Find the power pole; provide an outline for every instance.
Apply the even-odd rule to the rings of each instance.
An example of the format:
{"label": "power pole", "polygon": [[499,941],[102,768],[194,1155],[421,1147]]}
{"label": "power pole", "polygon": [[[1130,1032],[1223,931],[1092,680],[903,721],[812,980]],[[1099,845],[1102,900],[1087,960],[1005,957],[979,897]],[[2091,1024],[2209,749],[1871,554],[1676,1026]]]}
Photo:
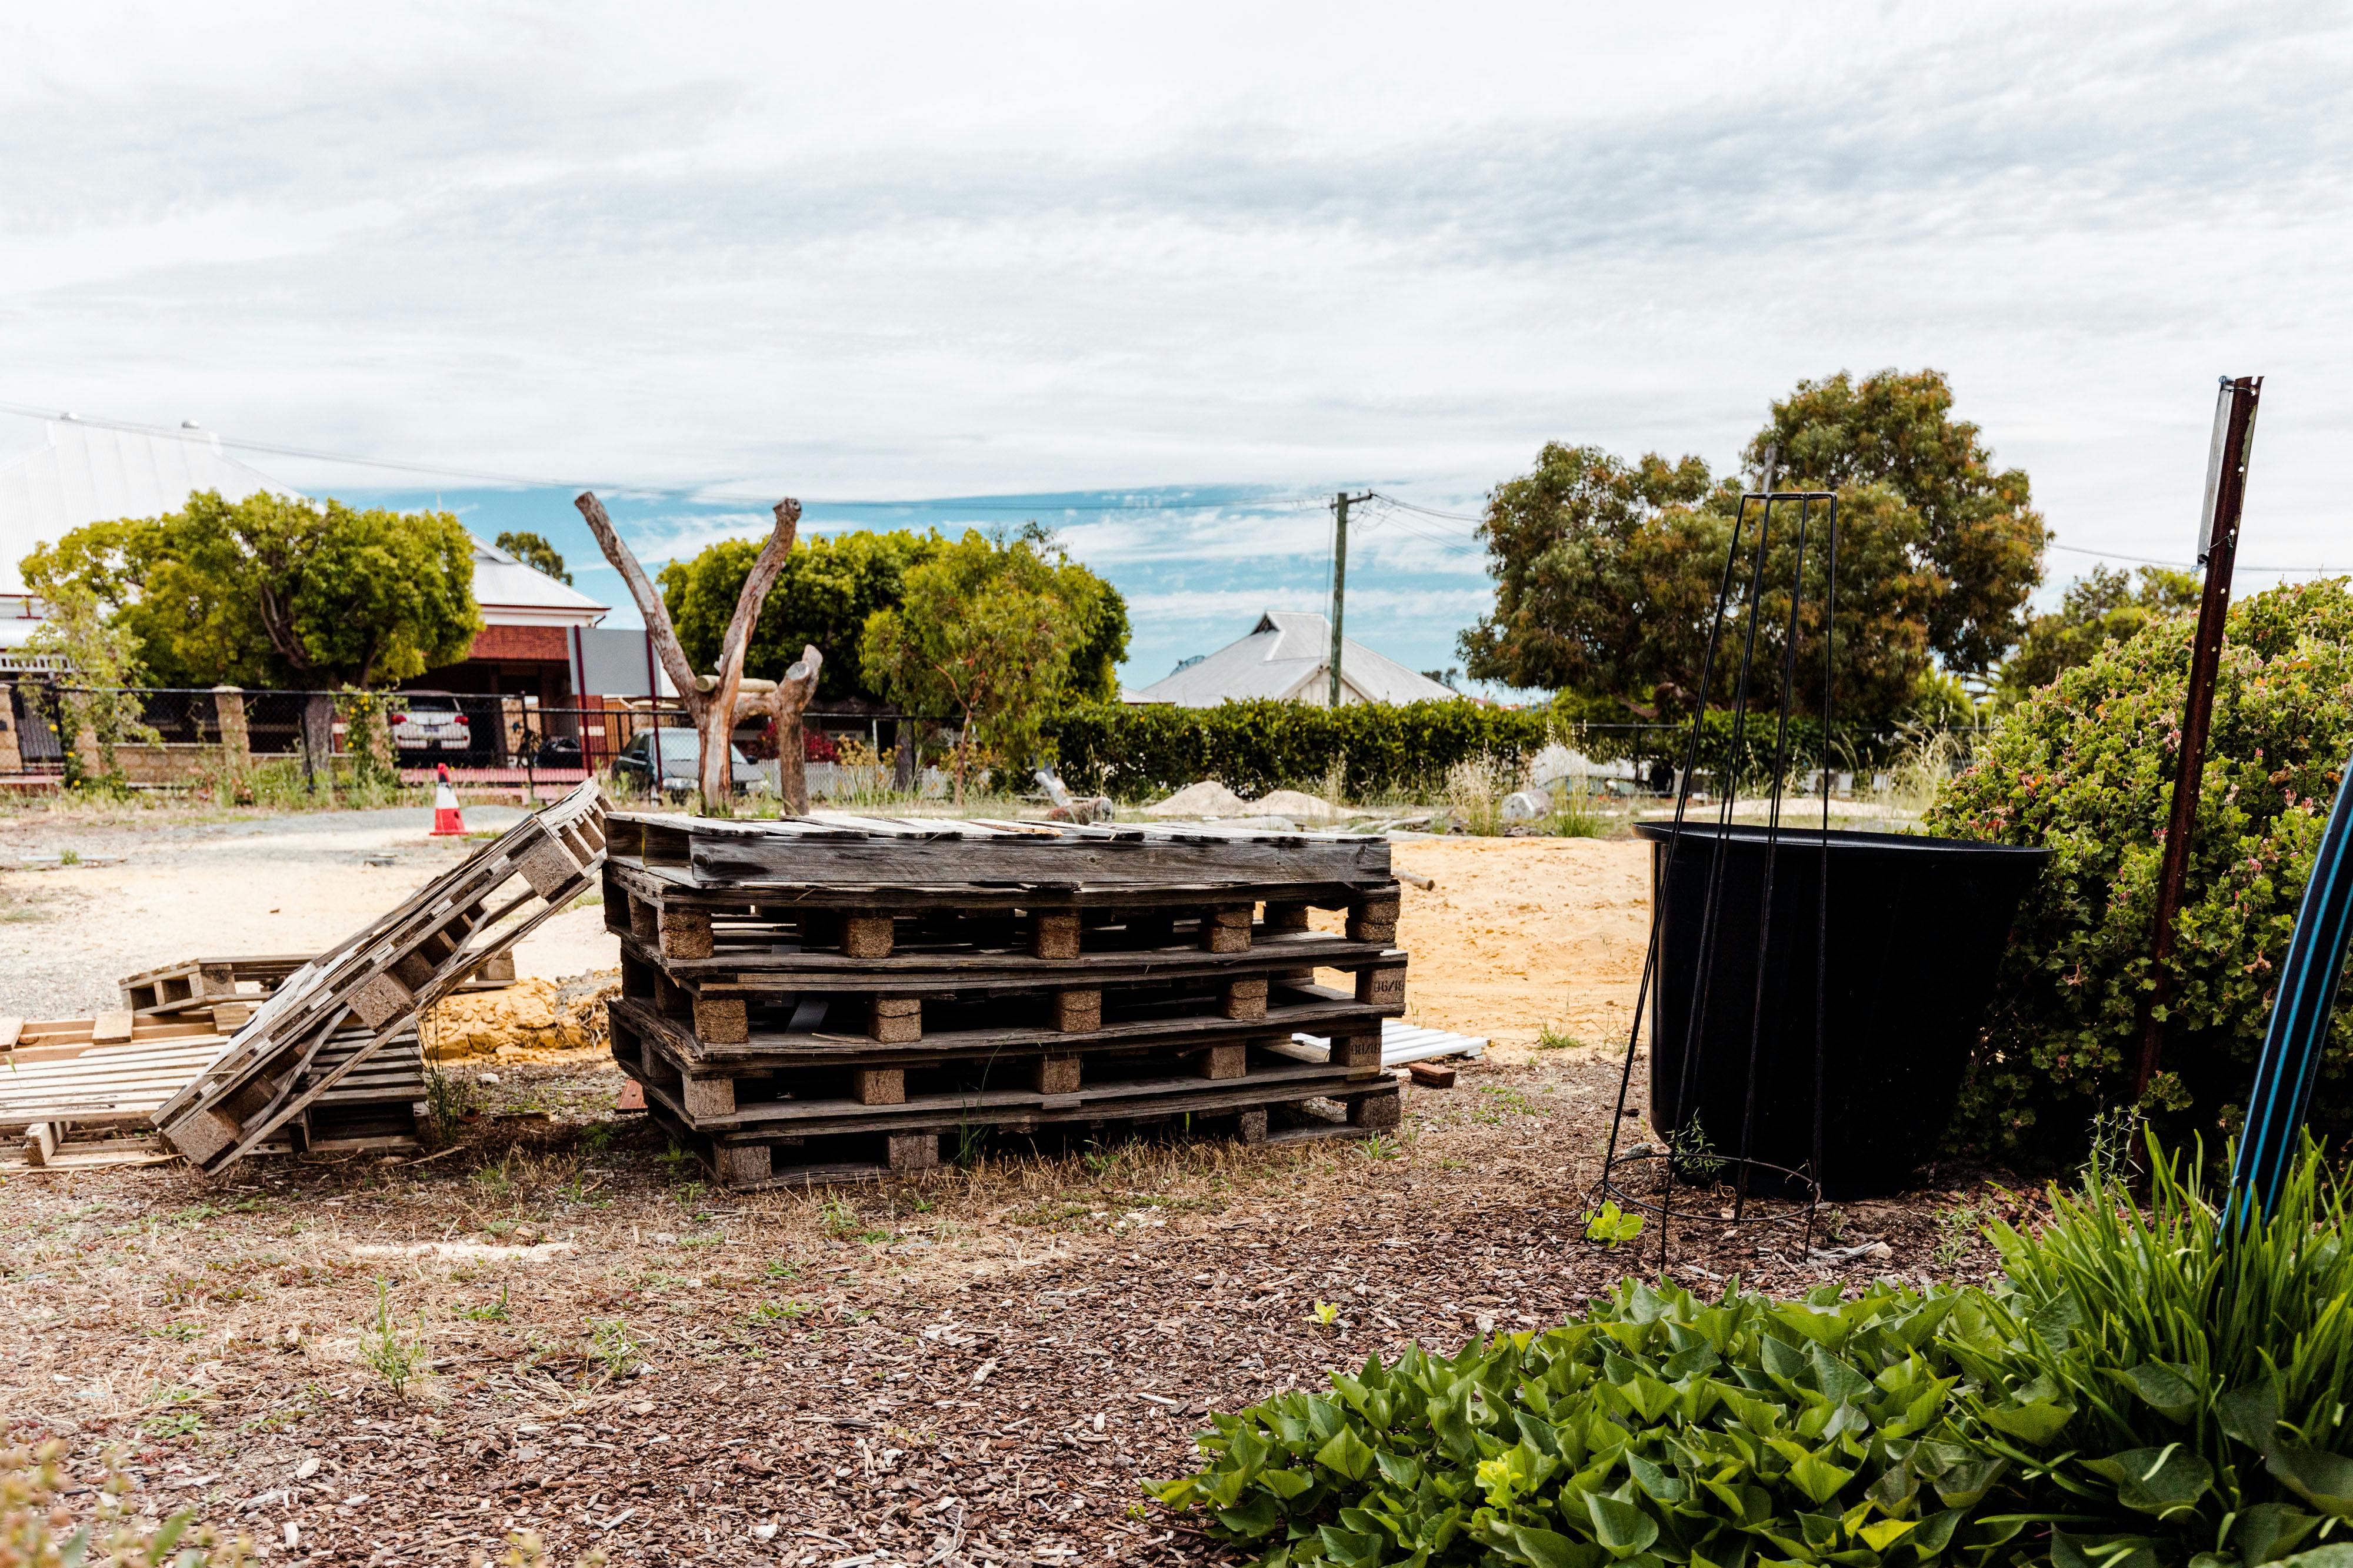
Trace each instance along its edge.
{"label": "power pole", "polygon": [[1345,491],[1335,493],[1334,505],[1336,518],[1333,587],[1332,637],[1329,659],[1330,668],[1329,705],[1336,710],[1342,702],[1342,658],[1348,512],[1352,504],[1373,499],[1371,490],[1352,497]]}
{"label": "power pole", "polygon": [[2199,522],[2197,558],[2205,574],[2178,752],[2178,763],[2158,893],[2151,970],[2152,989],[2144,994],[2141,1016],[2142,1037],[2135,1074],[2135,1095],[2144,1094],[2159,1068],[2165,1015],[2170,1006],[2171,988],[2168,967],[2175,945],[2175,921],[2183,898],[2228,606],[2262,377],[2221,377],[2205,490]]}

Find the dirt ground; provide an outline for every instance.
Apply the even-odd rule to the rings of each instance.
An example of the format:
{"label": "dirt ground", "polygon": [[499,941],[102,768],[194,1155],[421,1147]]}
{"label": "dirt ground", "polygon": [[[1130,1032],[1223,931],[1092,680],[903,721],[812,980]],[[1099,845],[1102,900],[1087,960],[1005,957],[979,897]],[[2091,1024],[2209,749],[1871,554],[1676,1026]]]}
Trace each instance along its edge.
{"label": "dirt ground", "polygon": [[[1186,1468],[1206,1416],[1417,1342],[1449,1352],[1478,1331],[1546,1324],[1660,1257],[1656,1229],[1615,1250],[1583,1237],[1614,1113],[1616,1047],[1642,951],[1643,848],[1628,843],[1522,840],[1401,844],[1398,863],[1437,885],[1407,892],[1401,927],[1416,1018],[1500,1042],[1451,1089],[1411,1089],[1395,1136],[1266,1149],[1148,1142],[1042,1147],[1008,1140],[923,1182],[799,1193],[723,1194],[613,1101],[623,1079],[592,1053],[453,1068],[466,1107],[449,1144],[427,1155],[251,1161],[210,1179],[176,1168],[10,1176],[0,1188],[0,1406],[16,1439],[62,1437],[84,1476],[110,1446],[126,1451],[137,1507],[159,1518],[184,1505],[254,1539],[271,1563],[464,1563],[528,1527],[567,1564],[594,1547],[616,1563],[785,1563],[844,1568],[1227,1561],[1187,1521],[1145,1502],[1136,1482]],[[40,917],[6,925],[8,1011],[18,1009],[16,954],[52,953],[38,983],[60,996],[103,994],[115,966],[233,949],[293,909],[326,940],[363,893],[379,909],[447,851],[395,843],[391,868],[353,863],[402,822],[79,837],[123,863],[8,873],[0,892]],[[1852,1254],[1810,1259],[1785,1231],[1725,1226],[1709,1200],[1670,1238],[1669,1272],[1711,1291],[1732,1275],[1782,1289],[1838,1277],[1981,1278],[1991,1265],[1973,1220],[2026,1210],[2004,1189],[1934,1173],[1915,1196],[1823,1213],[1814,1240]],[[549,963],[594,956],[600,911],[582,909],[547,944]],[[172,939],[99,925],[182,921]],[[1593,1047],[1536,1049],[1546,1025]]]}

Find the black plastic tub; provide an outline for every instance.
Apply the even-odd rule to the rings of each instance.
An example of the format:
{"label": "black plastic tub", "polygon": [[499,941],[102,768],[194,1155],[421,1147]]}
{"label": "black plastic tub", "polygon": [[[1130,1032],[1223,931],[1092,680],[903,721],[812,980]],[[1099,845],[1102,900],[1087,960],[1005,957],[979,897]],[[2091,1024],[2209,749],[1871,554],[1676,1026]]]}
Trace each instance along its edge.
{"label": "black plastic tub", "polygon": [[[2042,871],[2049,850],[1943,838],[1783,826],[1772,848],[1773,887],[1748,1157],[1792,1172],[1812,1167],[1820,894],[1828,838],[1828,963],[1823,990],[1821,1187],[1825,1197],[1862,1197],[1900,1191],[1946,1132],[2018,905]],[[1722,847],[1716,922],[1696,1068],[1699,1126],[1713,1154],[1739,1153],[1757,982],[1767,831],[1761,826],[1686,823],[1678,848],[1672,823],[1635,827],[1653,847],[1653,907],[1663,924],[1660,971],[1651,1005],[1651,1116],[1663,1132],[1680,1103],[1711,864]]]}

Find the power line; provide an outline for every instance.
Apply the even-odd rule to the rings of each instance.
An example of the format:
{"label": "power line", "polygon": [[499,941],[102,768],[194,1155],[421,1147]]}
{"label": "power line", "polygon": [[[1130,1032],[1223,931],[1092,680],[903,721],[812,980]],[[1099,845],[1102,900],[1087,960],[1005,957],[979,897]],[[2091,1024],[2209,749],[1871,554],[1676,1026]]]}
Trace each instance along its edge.
{"label": "power line", "polygon": [[[2194,572],[2197,568],[2194,563],[2144,557],[2131,554],[2053,543],[2047,544],[2048,549],[2136,564],[2158,566]],[[2237,569],[2249,572],[2327,575],[2353,575],[2353,567],[2335,566],[2290,566],[2240,563]]]}
{"label": "power line", "polygon": [[[0,401],[0,412],[195,443],[214,444],[241,451],[443,478],[470,479],[496,484],[550,489],[594,489],[610,493],[660,497],[690,496],[695,499],[767,505],[777,499],[772,495],[699,489],[669,489],[610,481],[565,479],[462,466],[381,458],[238,437],[191,426],[161,426]],[[814,507],[948,511],[1089,512],[1101,514],[1204,509],[1228,505],[1267,506],[1320,501],[1320,495],[1253,497],[1247,500],[1139,500],[1091,505],[1062,502],[968,501],[933,498],[904,500],[831,500],[804,497],[804,504]]]}

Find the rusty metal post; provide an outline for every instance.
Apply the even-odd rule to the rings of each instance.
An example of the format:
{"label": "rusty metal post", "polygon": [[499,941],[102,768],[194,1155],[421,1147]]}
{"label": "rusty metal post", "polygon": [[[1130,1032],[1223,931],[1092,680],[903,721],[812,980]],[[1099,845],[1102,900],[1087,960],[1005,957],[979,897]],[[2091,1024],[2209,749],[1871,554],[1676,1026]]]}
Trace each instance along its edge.
{"label": "rusty metal post", "polygon": [[2221,379],[2200,528],[2198,557],[2205,574],[2182,719],[2176,775],[2158,895],[2152,956],[2152,988],[2143,994],[2140,1046],[2135,1078],[2135,1098],[2144,1094],[2159,1069],[2166,1009],[2172,991],[2168,967],[2174,952],[2175,923],[2184,893],[2227,611],[2262,376]]}

